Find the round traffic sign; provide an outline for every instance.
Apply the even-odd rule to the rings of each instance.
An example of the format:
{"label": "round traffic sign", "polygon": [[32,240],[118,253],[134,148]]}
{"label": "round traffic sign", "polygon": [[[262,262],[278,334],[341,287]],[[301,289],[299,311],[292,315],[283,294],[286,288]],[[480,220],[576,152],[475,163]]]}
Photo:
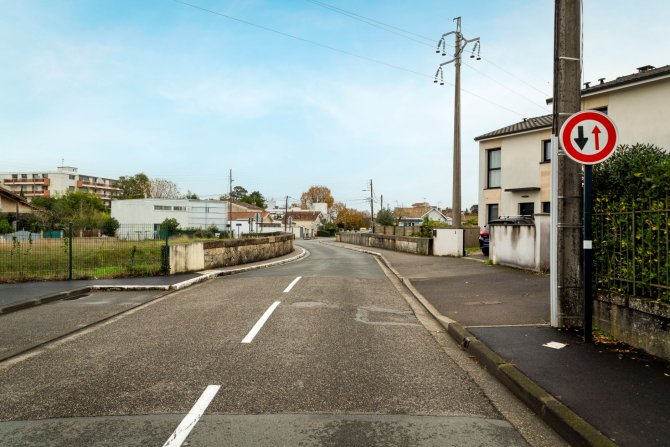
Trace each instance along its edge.
{"label": "round traffic sign", "polygon": [[570,116],[560,129],[559,138],[560,143],[568,156],[580,164],[596,164],[602,162],[612,155],[616,146],[618,135],[616,127],[612,120],[605,114],[595,111],[583,111]]}

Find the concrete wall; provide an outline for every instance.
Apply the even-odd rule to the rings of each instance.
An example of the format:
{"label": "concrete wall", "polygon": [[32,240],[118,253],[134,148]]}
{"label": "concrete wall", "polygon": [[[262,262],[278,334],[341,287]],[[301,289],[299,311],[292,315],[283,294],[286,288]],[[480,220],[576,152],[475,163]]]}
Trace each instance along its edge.
{"label": "concrete wall", "polygon": [[205,268],[205,261],[203,242],[198,243],[173,245],[169,246],[170,272],[171,274],[177,273],[202,270]]}
{"label": "concrete wall", "polygon": [[494,264],[504,265],[541,272],[549,272],[550,258],[550,214],[540,214],[535,216],[535,224],[492,224],[489,229],[490,235],[490,258]]}
{"label": "concrete wall", "polygon": [[610,293],[597,293],[594,302],[594,325],[602,329],[616,339],[638,348],[642,349],[651,354],[670,361],[670,304],[652,301]]}
{"label": "concrete wall", "polygon": [[433,232],[434,237],[433,254],[436,256],[445,256],[462,257],[464,254],[464,246],[463,242],[464,238],[464,230],[460,229],[434,229]]}
{"label": "concrete wall", "polygon": [[346,232],[341,232],[336,235],[336,241],[369,247],[374,247],[415,254],[428,255],[432,255],[432,238],[405,237],[397,236],[390,236],[377,234]]}
{"label": "concrete wall", "polygon": [[224,240],[204,242],[204,268],[208,269],[220,267],[224,267],[260,261],[285,255],[293,252],[293,235],[282,233],[281,235],[255,238],[246,238],[235,240]]}

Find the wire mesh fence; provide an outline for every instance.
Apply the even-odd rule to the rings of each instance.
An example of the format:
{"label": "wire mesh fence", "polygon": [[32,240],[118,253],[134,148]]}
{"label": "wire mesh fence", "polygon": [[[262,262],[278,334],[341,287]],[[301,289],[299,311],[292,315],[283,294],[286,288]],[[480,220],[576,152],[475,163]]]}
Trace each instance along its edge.
{"label": "wire mesh fence", "polygon": [[670,214],[668,196],[667,198],[643,202],[621,203],[619,211],[594,213],[594,242],[595,284],[597,289],[615,291],[632,296],[670,301]]}
{"label": "wire mesh fence", "polygon": [[27,229],[22,229],[8,234],[0,235],[0,282],[11,282],[33,280],[66,279],[96,279],[122,277],[156,275],[167,272],[168,267],[167,252],[168,234],[154,229],[154,225],[121,225],[112,236],[105,235],[101,230],[92,230],[71,226],[63,230],[57,231],[32,232]]}

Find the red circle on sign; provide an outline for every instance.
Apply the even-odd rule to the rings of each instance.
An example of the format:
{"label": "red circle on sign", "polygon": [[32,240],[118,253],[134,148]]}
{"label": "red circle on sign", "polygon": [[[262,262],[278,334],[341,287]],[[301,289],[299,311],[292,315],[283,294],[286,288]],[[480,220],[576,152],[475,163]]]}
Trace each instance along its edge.
{"label": "red circle on sign", "polygon": [[[583,111],[575,114],[568,118],[561,128],[559,139],[567,155],[574,160],[583,164],[594,164],[602,162],[612,155],[616,145],[617,139],[617,131],[615,126],[611,119],[606,115],[600,112],[592,111]],[[579,124],[588,120],[596,121],[604,127],[607,138],[607,144],[595,154],[585,154],[575,147],[575,144],[571,138],[572,131]]]}

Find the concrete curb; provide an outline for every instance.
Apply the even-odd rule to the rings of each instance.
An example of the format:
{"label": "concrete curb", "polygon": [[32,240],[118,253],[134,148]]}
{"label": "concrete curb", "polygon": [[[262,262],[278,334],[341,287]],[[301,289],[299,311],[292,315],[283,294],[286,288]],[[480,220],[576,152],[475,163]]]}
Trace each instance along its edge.
{"label": "concrete curb", "polygon": [[6,314],[59,300],[75,299],[85,295],[93,291],[138,291],[150,290],[175,291],[218,277],[231,275],[281,265],[298,260],[309,255],[309,251],[301,247],[297,247],[303,251],[296,256],[278,261],[273,261],[267,263],[227,270],[212,270],[202,274],[201,276],[170,285],[92,285],[80,288],[48,295],[17,303],[4,306],[0,306],[0,315]]}
{"label": "concrete curb", "polygon": [[579,447],[617,447],[614,442],[529,378],[510,362],[499,355],[478,339],[459,323],[440,314],[412,284],[408,279],[401,276],[397,271],[381,253],[354,247],[341,246],[344,248],[376,256],[405,284],[410,291],[422,304],[441,324],[456,342],[475,357],[485,369],[504,385],[572,446]]}

